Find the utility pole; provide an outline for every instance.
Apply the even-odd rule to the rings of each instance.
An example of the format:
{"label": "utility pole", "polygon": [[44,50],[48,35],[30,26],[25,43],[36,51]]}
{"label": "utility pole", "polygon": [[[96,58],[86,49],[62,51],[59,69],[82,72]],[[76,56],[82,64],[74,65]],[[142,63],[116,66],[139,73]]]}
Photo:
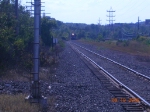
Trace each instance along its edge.
{"label": "utility pole", "polygon": [[138,32],[139,30],[139,16],[138,18]]}
{"label": "utility pole", "polygon": [[112,20],[114,19],[112,18],[116,16],[113,16],[113,12],[116,12],[112,10],[112,6],[109,11],[106,11],[110,14],[106,16],[110,19],[106,21],[109,21],[109,25],[112,25],[113,28],[113,21],[114,21],[116,20]]}
{"label": "utility pole", "polygon": [[19,20],[18,13],[18,0],[15,0],[15,14],[17,22],[16,25],[16,35],[20,34],[19,33],[19,25],[18,27],[19,22],[18,24],[19,21],[18,18]]}
{"label": "utility pole", "polygon": [[32,5],[34,5],[34,35],[33,50],[33,70],[32,75],[33,73],[32,77],[33,75],[31,86],[31,92],[29,96],[25,98],[28,99],[30,99],[28,100],[32,103],[38,103],[42,104],[43,108],[47,106],[47,98],[42,96],[41,93],[40,89],[39,74],[39,66],[40,60],[38,59],[40,59],[39,55],[40,41],[40,21],[41,17],[40,19],[41,15],[40,17],[41,11],[41,0],[34,0],[34,3],[31,2]]}
{"label": "utility pole", "polygon": [[139,30],[140,26],[139,21],[140,23],[139,16],[138,19],[138,30],[137,35],[139,38]]}
{"label": "utility pole", "polygon": [[[40,28],[39,26],[39,34],[41,38],[41,5],[40,8],[39,11],[40,9],[39,19],[40,23],[39,24]],[[41,0],[39,0],[40,4],[41,4]]]}
{"label": "utility pole", "polygon": [[101,22],[100,17],[98,21],[99,32],[100,32],[100,28]]}
{"label": "utility pole", "polygon": [[138,16],[138,34],[139,32],[139,21],[140,21]]}
{"label": "utility pole", "polygon": [[40,0],[34,0],[34,40],[33,45],[34,43],[33,52],[33,74],[32,72],[33,76],[33,80],[31,86],[31,96],[34,98],[32,99],[38,100],[34,102],[39,102],[40,97],[41,97],[40,93],[39,82],[39,31],[40,15],[40,7],[41,5]]}

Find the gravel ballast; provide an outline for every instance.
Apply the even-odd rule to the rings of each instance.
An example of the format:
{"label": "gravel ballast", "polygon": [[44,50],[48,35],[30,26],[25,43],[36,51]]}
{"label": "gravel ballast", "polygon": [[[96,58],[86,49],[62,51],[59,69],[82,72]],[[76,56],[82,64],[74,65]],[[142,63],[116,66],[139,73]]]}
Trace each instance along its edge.
{"label": "gravel ballast", "polygon": [[115,98],[114,97],[101,83],[97,78],[89,69],[80,58],[70,47],[67,43],[65,49],[61,54],[60,52],[60,58],[59,65],[56,71],[56,75],[55,76],[57,81],[50,84],[50,88],[49,95],[52,96],[56,96],[55,109],[58,112],[125,112],[119,103],[115,103],[111,101],[111,98]]}
{"label": "gravel ballast", "polygon": [[79,47],[76,46],[77,48],[78,49],[83,53],[94,61],[100,66],[103,68],[112,75],[118,80],[134,91],[142,97],[149,102],[150,100],[150,92],[149,94],[150,88],[150,82],[141,78],[136,75],[132,73],[127,71],[128,70],[123,69],[117,65],[96,55]]}
{"label": "gravel ballast", "polygon": [[138,72],[150,77],[150,56],[149,59],[146,59],[146,57],[142,56],[133,55],[126,53],[118,51],[112,50],[106,48],[100,47],[96,47],[98,46],[87,44],[82,42],[76,41],[72,41],[74,42],[95,52],[100,54],[101,55],[106,56],[106,57],[111,59],[124,65],[134,70],[138,71]]}

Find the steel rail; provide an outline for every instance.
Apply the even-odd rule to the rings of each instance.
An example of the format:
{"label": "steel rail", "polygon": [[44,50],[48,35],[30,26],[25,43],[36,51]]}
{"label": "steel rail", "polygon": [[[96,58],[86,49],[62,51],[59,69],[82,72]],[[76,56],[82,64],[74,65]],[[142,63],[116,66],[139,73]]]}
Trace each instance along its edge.
{"label": "steel rail", "polygon": [[75,42],[74,44],[90,52],[103,58],[107,60],[112,62],[113,63],[118,65],[122,67],[135,74],[146,79],[150,81],[150,77],[147,76],[132,69],[126,66],[115,61],[111,59],[101,55],[90,50],[81,46],[76,44]]}
{"label": "steel rail", "polygon": [[75,50],[85,58],[87,58],[85,59],[91,62],[91,63],[95,65],[95,66],[106,74],[107,74],[109,78],[113,81],[118,84],[119,87],[124,89],[134,96],[135,98],[139,98],[141,103],[141,104],[145,105],[149,110],[150,108],[150,103],[148,102],[143,98],[131,89],[125,85],[113,76],[109,73],[103,68],[100,66],[94,61],[80,51],[76,48],[73,47],[73,46],[71,47]]}

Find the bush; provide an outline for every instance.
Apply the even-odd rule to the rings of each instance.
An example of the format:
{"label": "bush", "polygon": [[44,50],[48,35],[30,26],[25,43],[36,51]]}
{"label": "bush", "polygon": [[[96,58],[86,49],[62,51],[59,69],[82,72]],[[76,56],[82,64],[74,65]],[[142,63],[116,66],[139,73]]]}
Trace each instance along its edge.
{"label": "bush", "polygon": [[59,40],[58,43],[60,47],[64,48],[65,46],[65,44],[63,40]]}
{"label": "bush", "polygon": [[148,39],[147,41],[146,39],[146,44],[149,45],[150,45],[150,39]]}
{"label": "bush", "polygon": [[124,47],[129,46],[129,41],[127,40],[128,41],[123,41],[123,45]]}
{"label": "bush", "polygon": [[117,40],[116,45],[118,46],[124,41],[121,40]]}
{"label": "bush", "polygon": [[137,40],[141,42],[146,40],[146,37],[140,36],[142,37],[138,37]]}

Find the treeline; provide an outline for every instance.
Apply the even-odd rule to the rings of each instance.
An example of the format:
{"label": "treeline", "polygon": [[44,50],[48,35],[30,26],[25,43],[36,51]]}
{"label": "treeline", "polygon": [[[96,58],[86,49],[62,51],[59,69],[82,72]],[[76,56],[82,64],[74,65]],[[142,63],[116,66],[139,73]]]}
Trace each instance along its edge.
{"label": "treeline", "polygon": [[113,38],[111,37],[120,38],[118,37],[120,33],[121,32],[120,27],[116,28],[114,28],[114,29],[107,25],[106,26],[102,26],[93,24],[87,25],[89,24],[73,23],[65,23],[58,21],[57,21],[59,25],[59,29],[55,30],[56,37],[61,37],[66,39],[66,40],[70,39],[70,35],[73,33],[75,33],[77,37],[77,39],[86,38],[87,38],[99,41],[104,39],[107,38]]}
{"label": "treeline", "polygon": [[64,23],[60,21],[57,21],[59,25],[58,29],[55,31],[56,37],[62,37],[66,39],[67,40],[71,39],[70,38],[71,33],[75,33],[77,35],[77,39],[83,38],[92,39],[96,41],[101,41],[109,39],[116,39],[114,40],[126,39],[137,38],[137,36],[150,36],[149,28],[150,27],[144,24],[145,23],[140,24],[139,30],[138,28],[138,24],[136,23],[117,23],[113,25],[99,25],[93,24],[87,25],[89,24],[73,23]]}
{"label": "treeline", "polygon": [[[26,10],[26,8],[21,5],[19,5],[18,9],[18,13],[19,17],[18,20],[16,19],[15,10],[15,5],[14,0],[10,1],[12,2],[7,2],[10,0],[0,0],[0,70],[8,69],[9,67],[20,66],[27,68],[31,68],[32,64],[32,58],[33,42],[34,28],[33,30],[34,19],[30,12]],[[52,40],[52,28],[54,28],[57,26],[55,20],[51,20],[45,17],[42,17],[41,22],[41,27],[40,25],[41,31],[40,40],[40,44],[46,46],[51,46]],[[17,32],[17,28],[18,26],[18,30]]]}

